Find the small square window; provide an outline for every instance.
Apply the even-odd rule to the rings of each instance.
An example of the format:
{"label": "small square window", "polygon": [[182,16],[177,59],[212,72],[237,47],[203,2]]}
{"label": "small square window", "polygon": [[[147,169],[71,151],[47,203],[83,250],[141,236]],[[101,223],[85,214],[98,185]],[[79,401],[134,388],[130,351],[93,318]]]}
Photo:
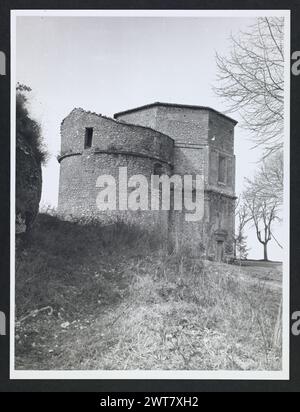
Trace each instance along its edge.
{"label": "small square window", "polygon": [[89,127],[85,129],[85,138],[84,147],[85,149],[90,148],[91,148],[92,144],[93,134],[93,128]]}

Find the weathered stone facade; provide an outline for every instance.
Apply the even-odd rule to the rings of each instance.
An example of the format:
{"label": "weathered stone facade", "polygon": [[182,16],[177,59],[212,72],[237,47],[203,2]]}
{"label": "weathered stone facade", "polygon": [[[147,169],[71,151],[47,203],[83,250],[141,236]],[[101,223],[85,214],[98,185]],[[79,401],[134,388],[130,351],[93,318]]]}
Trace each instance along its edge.
{"label": "weathered stone facade", "polygon": [[[59,158],[60,165],[59,212],[65,216],[70,215],[78,218],[90,216],[99,219],[106,224],[118,220],[135,222],[146,228],[155,228],[167,237],[172,237],[176,243],[191,243],[197,255],[203,254],[213,259],[221,260],[232,256],[232,237],[234,229],[235,179],[234,131],[236,122],[228,117],[212,109],[198,106],[186,106],[174,104],[155,103],[116,114],[113,119],[79,109],[74,109],[63,121],[61,127],[61,154]],[[204,218],[198,222],[187,222],[184,218],[184,213],[179,211],[125,211],[121,210],[100,212],[96,205],[96,197],[100,190],[96,186],[97,176],[108,174],[115,177],[117,183],[119,167],[128,167],[128,178],[140,174],[146,177],[150,184],[151,175],[157,174],[157,166],[160,174],[175,175],[201,175],[204,179],[205,197]]]}

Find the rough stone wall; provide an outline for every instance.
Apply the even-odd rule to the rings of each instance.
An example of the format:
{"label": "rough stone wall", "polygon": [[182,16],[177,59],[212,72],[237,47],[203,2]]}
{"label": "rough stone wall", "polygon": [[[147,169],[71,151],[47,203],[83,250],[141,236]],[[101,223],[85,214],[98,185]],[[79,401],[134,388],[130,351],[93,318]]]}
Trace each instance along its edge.
{"label": "rough stone wall", "polygon": [[[232,256],[232,235],[234,233],[235,173],[234,140],[234,122],[211,110],[164,106],[155,106],[118,116],[117,121],[76,108],[62,123],[61,132],[62,136],[59,205],[59,210],[62,214],[80,217],[96,217],[107,223],[122,220],[140,224],[147,228],[154,228],[171,237],[178,244],[191,245],[196,254],[219,260]],[[198,174],[204,177],[205,199],[204,218],[199,222],[186,222],[186,211],[140,211],[136,212],[114,211],[99,212],[96,207],[96,199],[100,189],[96,187],[96,181],[99,175],[109,174],[115,176],[117,183],[119,167],[128,167],[128,177],[139,174],[146,176],[150,186],[150,178],[154,173],[158,163],[165,174],[194,175]],[[94,131],[92,148],[84,149],[85,127],[92,127]],[[219,159],[221,155],[226,160],[226,180],[219,182]]]}
{"label": "rough stone wall", "polygon": [[152,128],[152,129],[157,130],[157,115],[158,107],[150,107],[146,109],[148,110],[143,110],[135,112],[135,111],[119,117],[117,117],[117,120],[132,124],[139,125]]}
{"label": "rough stone wall", "polygon": [[[209,147],[207,197],[209,204],[209,218],[205,233],[207,240],[207,252],[210,258],[216,260],[220,260],[233,257],[233,237],[235,229],[235,167],[234,144],[234,128],[235,124],[222,116],[212,111],[209,115],[209,128],[208,141]],[[224,161],[224,181],[219,181],[220,156]]]}
{"label": "rough stone wall", "polygon": [[[118,115],[117,119],[130,123],[146,126],[150,124],[155,124],[155,129],[171,137],[175,143],[175,151],[174,174],[201,174],[205,173],[205,178],[207,178],[208,164],[207,150],[209,130],[209,112],[205,109],[185,109],[181,107],[158,106],[156,107],[151,107],[133,112]],[[156,117],[150,122],[151,116]]]}
{"label": "rough stone wall", "polygon": [[[208,135],[209,119],[209,112],[204,109],[187,109],[180,107],[158,106],[154,108],[152,107],[137,111],[118,115],[117,119],[130,123],[138,124],[144,126],[152,125],[152,127],[161,132],[166,134],[174,139],[176,144],[180,142],[183,143],[206,144]],[[150,120],[151,116],[155,117],[151,122]]]}
{"label": "rough stone wall", "polygon": [[[64,216],[79,218],[98,218],[106,225],[118,221],[123,221],[138,224],[148,229],[156,228],[167,235],[169,214],[167,211],[151,211],[150,182],[155,169],[159,165],[162,173],[170,175],[173,163],[173,140],[167,136],[147,128],[119,123],[113,120],[80,110],[75,110],[65,119],[62,125],[62,155],[60,159],[60,178],[58,212]],[[128,180],[131,176],[140,174],[146,177],[148,181],[149,193],[148,199],[149,211],[98,211],[96,200],[101,189],[96,187],[97,178],[101,175],[109,175],[115,177],[116,184],[117,200],[119,196],[119,171],[120,167],[127,167],[128,173]],[[94,127],[92,148],[84,149],[85,127]],[[117,201],[117,210],[119,206]]]}
{"label": "rough stone wall", "polygon": [[94,113],[84,111],[83,109],[74,109],[66,119],[62,122],[61,129],[61,156],[69,154],[80,153],[84,150],[85,128],[93,128],[93,139],[92,148],[95,150],[101,150],[119,153],[121,152],[134,153],[151,157],[169,163],[173,163],[173,148],[174,144],[172,138],[147,127],[141,127],[120,122],[114,120]]}
{"label": "rough stone wall", "polygon": [[[231,154],[225,153],[213,147],[209,149],[209,161],[208,180],[208,184],[209,188],[214,190],[223,192],[229,195],[234,195],[235,187],[235,156]],[[219,157],[222,156],[225,160],[225,181],[219,181]]]}
{"label": "rough stone wall", "polygon": [[[182,175],[187,174],[199,174],[204,177],[205,189],[205,210],[203,222],[185,222],[183,213],[177,212],[171,212],[172,234],[178,243],[181,237],[183,243],[193,241],[196,250],[205,249],[206,256],[215,259],[225,258],[232,256],[232,236],[234,232],[235,175],[234,132],[235,123],[220,114],[206,108],[200,109],[166,106],[157,106],[155,112],[153,107],[119,115],[117,119],[142,125],[150,124],[149,119],[152,115],[156,117],[152,124],[156,124],[155,129],[170,136],[175,140],[174,173]],[[219,181],[219,156],[225,159],[225,181]]]}
{"label": "rough stone wall", "polygon": [[209,128],[208,139],[210,143],[210,146],[231,154],[233,154],[234,150],[234,128],[235,124],[227,119],[223,116],[212,111],[209,114]]}
{"label": "rough stone wall", "polygon": [[[208,137],[209,147],[209,169],[208,173],[209,177],[208,181],[210,188],[230,195],[234,196],[235,192],[235,167],[234,144],[234,124],[223,117],[211,111],[209,122],[209,133]],[[226,159],[225,169],[226,180],[223,182],[218,181],[219,155]]]}
{"label": "rough stone wall", "polygon": [[206,251],[207,257],[208,257],[214,260],[221,260],[221,257],[218,257],[218,243],[222,251],[222,259],[231,258],[233,255],[233,238],[235,223],[234,221],[235,217],[234,212],[235,198],[229,197],[217,192],[207,192],[207,214],[204,233],[205,238],[205,242],[207,246]]}

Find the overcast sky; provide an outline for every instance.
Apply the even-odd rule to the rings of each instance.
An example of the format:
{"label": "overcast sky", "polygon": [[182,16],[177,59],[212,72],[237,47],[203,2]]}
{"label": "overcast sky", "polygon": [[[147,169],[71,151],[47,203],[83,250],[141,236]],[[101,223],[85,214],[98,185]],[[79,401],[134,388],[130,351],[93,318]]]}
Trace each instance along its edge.
{"label": "overcast sky", "polygon": [[[215,52],[228,54],[230,45],[229,36],[254,23],[255,19],[237,18],[210,18],[204,17],[190,18],[156,17],[25,17],[17,17],[17,81],[32,87],[31,109],[34,118],[41,122],[44,139],[51,157],[43,169],[43,189],[41,205],[57,206],[59,174],[59,166],[56,157],[60,150],[60,123],[75,106],[110,116],[119,111],[156,101],[209,106],[224,113],[226,106],[215,95],[212,89],[216,76]],[[236,176],[236,194],[242,192],[244,179],[253,175],[261,155],[258,149],[253,150],[249,134],[237,126],[235,134]],[[247,234],[251,249],[249,257],[262,258],[262,246],[258,244],[253,231],[249,230]],[[272,241],[270,245],[269,255],[271,259],[282,259],[282,250]],[[280,226],[276,231],[278,238],[282,236]],[[227,113],[233,118],[240,120],[237,114]]]}

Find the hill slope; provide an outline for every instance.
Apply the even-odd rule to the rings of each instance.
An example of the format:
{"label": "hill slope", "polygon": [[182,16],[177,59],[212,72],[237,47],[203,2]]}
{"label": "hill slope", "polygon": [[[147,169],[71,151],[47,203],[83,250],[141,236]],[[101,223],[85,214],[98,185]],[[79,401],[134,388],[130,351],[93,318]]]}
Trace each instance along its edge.
{"label": "hill slope", "polygon": [[186,251],[181,254],[168,254],[155,236],[145,235],[136,228],[119,225],[104,228],[96,224],[82,225],[78,223],[65,222],[48,215],[39,215],[36,225],[31,233],[18,242],[16,260],[16,369],[23,369],[181,369],[216,370],[220,369],[261,370],[281,370],[281,349],[273,347],[272,341],[280,300],[280,288],[273,288],[265,282],[269,278],[280,277],[279,273],[261,273],[257,267],[253,276],[242,268],[190,259]]}

